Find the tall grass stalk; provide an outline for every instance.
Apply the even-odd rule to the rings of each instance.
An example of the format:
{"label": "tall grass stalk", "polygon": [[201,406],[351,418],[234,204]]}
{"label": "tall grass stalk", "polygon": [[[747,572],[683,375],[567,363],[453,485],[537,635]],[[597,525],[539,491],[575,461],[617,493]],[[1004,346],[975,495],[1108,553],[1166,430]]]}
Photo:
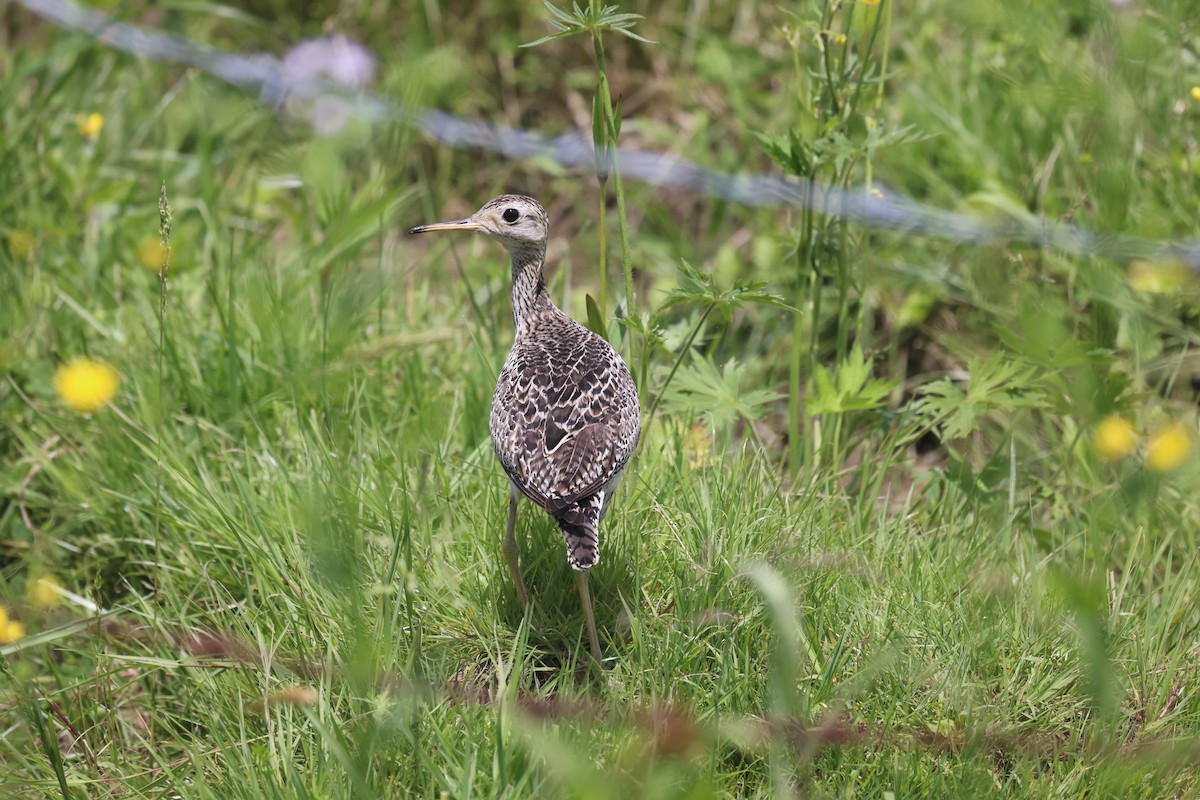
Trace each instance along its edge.
{"label": "tall grass stalk", "polygon": [[[601,243],[603,248],[607,181],[610,174],[617,201],[618,224],[621,247],[625,295],[625,312],[627,316],[636,316],[636,300],[633,287],[632,262],[627,219],[625,208],[625,197],[619,162],[615,157],[621,125],[619,106],[614,105],[611,94],[602,32],[607,28],[601,21],[606,10],[597,0],[589,0],[589,15],[591,24],[587,26],[591,33],[597,78],[596,101],[593,106],[593,128],[595,144],[603,149],[598,156],[601,161]],[[597,130],[601,131],[599,137],[595,136]]]}
{"label": "tall grass stalk", "polygon": [[164,355],[166,340],[166,328],[165,317],[167,305],[168,277],[170,262],[170,242],[173,219],[173,211],[168,199],[165,180],[161,186],[158,204],[161,259],[158,274],[159,297],[158,318],[157,382],[158,402],[155,433],[157,454],[155,472],[154,531],[154,562],[152,574],[155,593],[159,588],[159,576],[161,561],[162,507],[163,473],[162,465],[165,428],[168,415],[165,411],[166,390],[165,386]]}
{"label": "tall grass stalk", "polygon": [[[607,280],[606,190],[610,176],[616,197],[625,297],[625,317],[638,317],[633,278],[633,270],[624,187],[615,151],[618,144],[621,125],[620,103],[614,104],[611,93],[603,37],[604,32],[610,31],[647,44],[654,43],[632,32],[632,27],[643,18],[638,14],[620,13],[616,6],[604,6],[595,0],[589,0],[586,11],[575,4],[570,12],[560,9],[548,0],[543,1],[551,16],[547,19],[557,32],[522,46],[531,47],[551,40],[587,33],[591,35],[597,83],[592,112],[593,139],[600,176],[601,298],[599,304],[601,315],[605,319]],[[630,350],[634,346],[631,335]],[[642,347],[647,346],[643,337]]]}

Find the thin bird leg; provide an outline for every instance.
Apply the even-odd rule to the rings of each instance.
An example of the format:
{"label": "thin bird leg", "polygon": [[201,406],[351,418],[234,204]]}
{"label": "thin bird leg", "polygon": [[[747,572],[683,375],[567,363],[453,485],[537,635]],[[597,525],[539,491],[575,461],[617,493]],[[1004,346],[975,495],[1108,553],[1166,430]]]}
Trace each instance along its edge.
{"label": "thin bird leg", "polygon": [[579,569],[575,574],[577,586],[581,597],[585,618],[591,652],[597,662],[601,662],[602,658],[588,585],[588,571]]}
{"label": "thin bird leg", "polygon": [[518,598],[523,610],[528,610],[529,604],[529,597],[521,575],[518,559],[519,555],[519,547],[514,534],[518,499],[514,494],[510,494],[510,499],[508,516],[507,533],[502,545],[502,550],[510,571]]}

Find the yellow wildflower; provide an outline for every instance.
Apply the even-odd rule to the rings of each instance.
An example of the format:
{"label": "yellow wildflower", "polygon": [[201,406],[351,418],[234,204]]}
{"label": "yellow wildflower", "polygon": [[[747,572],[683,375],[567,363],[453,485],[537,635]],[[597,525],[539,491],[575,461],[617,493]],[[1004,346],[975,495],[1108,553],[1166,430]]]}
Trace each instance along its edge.
{"label": "yellow wildflower", "polygon": [[149,236],[142,239],[137,245],[136,252],[137,260],[141,266],[156,273],[162,270],[169,252],[158,237]]}
{"label": "yellow wildflower", "polygon": [[833,41],[835,45],[840,46],[844,45],[847,40],[847,36],[843,33],[838,33],[833,37]]}
{"label": "yellow wildflower", "polygon": [[0,605],[0,644],[9,644],[20,640],[25,637],[26,630],[24,625],[17,621],[9,619],[6,609]]}
{"label": "yellow wildflower", "polygon": [[700,469],[716,462],[712,439],[705,425],[698,422],[689,430],[684,433],[683,445],[689,466],[693,469]]}
{"label": "yellow wildflower", "polygon": [[1106,461],[1118,461],[1128,456],[1136,449],[1138,440],[1137,434],[1132,424],[1124,418],[1118,415],[1111,415],[1102,420],[1092,431],[1092,446],[1098,457]]}
{"label": "yellow wildflower", "polygon": [[26,629],[24,624],[18,621],[10,620],[0,632],[0,644],[8,644],[16,642],[24,638],[26,634]]}
{"label": "yellow wildflower", "polygon": [[92,413],[109,403],[116,394],[119,384],[119,376],[116,370],[111,364],[86,357],[78,357],[57,368],[54,377],[54,388],[61,401],[74,410],[80,413]]}
{"label": "yellow wildflower", "polygon": [[1178,289],[1192,278],[1192,271],[1185,263],[1175,260],[1157,262],[1139,261],[1130,262],[1128,273],[1128,282],[1134,290],[1150,293],[1167,293]]}
{"label": "yellow wildflower", "polygon": [[34,245],[33,235],[27,230],[21,229],[17,229],[10,232],[7,238],[7,243],[9,252],[13,259],[19,261],[24,260],[32,254]]}
{"label": "yellow wildflower", "polygon": [[1176,423],[1165,426],[1150,437],[1146,452],[1146,466],[1154,471],[1163,472],[1174,469],[1186,459],[1191,448],[1192,434],[1185,426]]}
{"label": "yellow wildflower", "polygon": [[1191,96],[1194,101],[1200,102],[1200,85],[1196,85],[1191,88],[1190,92]]}
{"label": "yellow wildflower", "polygon": [[882,0],[859,0],[865,5],[879,5]]}
{"label": "yellow wildflower", "polygon": [[99,137],[104,125],[104,116],[98,113],[93,112],[89,114],[80,114],[76,116],[76,123],[79,133],[86,138],[94,141]]}
{"label": "yellow wildflower", "polygon": [[44,609],[52,607],[61,601],[62,593],[62,585],[52,576],[44,575],[29,585],[27,592],[29,600],[33,605]]}

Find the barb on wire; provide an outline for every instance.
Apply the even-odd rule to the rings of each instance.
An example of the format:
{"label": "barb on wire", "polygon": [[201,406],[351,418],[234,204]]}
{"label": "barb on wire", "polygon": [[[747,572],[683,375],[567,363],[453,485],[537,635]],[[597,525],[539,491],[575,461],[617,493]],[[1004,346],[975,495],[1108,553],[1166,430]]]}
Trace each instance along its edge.
{"label": "barb on wire", "polygon": [[1073,225],[1053,222],[1032,216],[995,221],[933,207],[899,194],[836,189],[813,182],[776,175],[727,174],[688,160],[643,150],[616,147],[596,158],[590,138],[576,131],[553,137],[534,132],[458,117],[437,110],[412,110],[389,98],[362,91],[347,92],[345,87],[264,53],[244,54],[217,49],[182,37],[118,21],[101,12],[84,8],[69,0],[15,0],[21,7],[65,29],[82,33],[103,44],[137,56],[197,68],[233,85],[258,90],[264,101],[277,105],[293,98],[316,102],[336,100],[338,111],[372,123],[391,122],[415,127],[434,139],[452,147],[488,150],[513,160],[550,159],[566,168],[606,172],[615,162],[624,176],[654,185],[700,193],[743,205],[813,205],[829,214],[867,226],[973,244],[991,241],[1015,241],[1077,254],[1103,256],[1122,263],[1137,260],[1170,261],[1200,272],[1200,240],[1156,241],[1120,234],[1097,234]]}

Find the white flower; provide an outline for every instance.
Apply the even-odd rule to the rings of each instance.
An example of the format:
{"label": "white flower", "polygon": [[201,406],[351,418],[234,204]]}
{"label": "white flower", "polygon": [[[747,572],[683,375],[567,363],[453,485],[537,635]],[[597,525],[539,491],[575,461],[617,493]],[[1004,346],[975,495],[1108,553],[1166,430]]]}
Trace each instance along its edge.
{"label": "white flower", "polygon": [[376,62],[371,52],[362,45],[341,35],[310,39],[300,42],[285,54],[281,66],[283,78],[290,87],[309,85],[302,95],[311,99],[306,109],[315,130],[322,135],[334,134],[341,130],[350,115],[350,103],[332,94],[321,93],[321,84],[326,83],[350,89],[361,89],[372,81],[376,72]]}
{"label": "white flower", "polygon": [[285,74],[290,80],[307,81],[324,78],[349,88],[362,88],[373,80],[376,67],[374,56],[364,46],[343,36],[338,35],[305,40],[290,49],[284,56],[282,65]]}

